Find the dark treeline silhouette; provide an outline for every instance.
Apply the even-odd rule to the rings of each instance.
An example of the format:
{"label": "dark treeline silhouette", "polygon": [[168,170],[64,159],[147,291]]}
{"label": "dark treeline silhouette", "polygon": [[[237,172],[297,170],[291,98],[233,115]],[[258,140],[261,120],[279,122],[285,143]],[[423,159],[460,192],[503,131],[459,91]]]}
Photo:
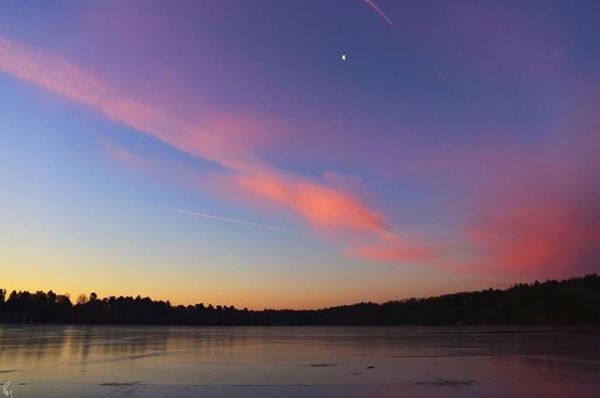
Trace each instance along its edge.
{"label": "dark treeline silhouette", "polygon": [[202,304],[173,306],[167,301],[155,301],[149,298],[134,297],[112,297],[100,299],[94,292],[88,297],[80,296],[74,305],[68,296],[39,291],[35,293],[13,291],[7,296],[5,290],[0,290],[0,322],[44,322],[95,324],[158,324],[181,325],[390,325],[413,324],[424,325],[527,324],[568,324],[577,323],[600,324],[600,276],[593,275],[561,281],[550,280],[543,283],[519,284],[505,290],[491,289],[475,292],[465,292],[428,298],[386,302],[382,304],[365,303],[314,310],[242,310],[229,306],[206,306]]}

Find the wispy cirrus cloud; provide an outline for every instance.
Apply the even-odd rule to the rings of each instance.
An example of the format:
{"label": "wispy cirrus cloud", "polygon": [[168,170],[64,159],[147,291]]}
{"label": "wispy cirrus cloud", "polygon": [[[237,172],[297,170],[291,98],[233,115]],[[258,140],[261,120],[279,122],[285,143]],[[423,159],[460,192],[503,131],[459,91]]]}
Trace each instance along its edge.
{"label": "wispy cirrus cloud", "polygon": [[94,135],[97,139],[103,152],[114,162],[126,168],[144,171],[149,171],[153,169],[153,165],[144,158],[113,142],[104,136],[94,133]]}
{"label": "wispy cirrus cloud", "polygon": [[[386,170],[416,173],[422,183],[437,186],[442,193],[449,191],[461,194],[456,204],[464,225],[456,225],[453,231],[468,255],[463,257],[473,269],[518,274],[556,268],[560,272],[597,261],[600,242],[597,199],[598,195],[598,136],[597,99],[592,101],[590,93],[583,93],[574,119],[585,124],[563,126],[562,141],[527,148],[516,145],[465,145],[465,140],[456,146],[444,145],[440,148],[406,150],[407,146],[398,144],[395,150],[382,151],[378,145],[371,163],[383,162]],[[33,50],[21,44],[0,37],[0,71],[89,107],[118,123],[150,136],[189,155],[214,162],[222,171],[216,178],[236,188],[235,200],[257,203],[270,209],[274,206],[295,214],[320,233],[344,235],[345,253],[363,259],[399,264],[404,262],[448,265],[449,253],[443,242],[397,239],[387,215],[352,190],[362,189],[356,181],[328,172],[319,178],[288,171],[261,157],[257,138],[260,134],[273,129],[268,120],[250,115],[214,113],[201,122],[190,113],[174,112],[169,103],[151,102],[133,90],[124,92],[111,82],[58,55]],[[143,168],[147,162],[111,142],[100,144],[110,157],[126,167]],[[519,56],[532,46],[507,46],[503,49],[514,53],[522,64],[514,72],[537,69],[537,60]],[[253,223],[206,213],[188,214],[242,225],[280,228],[268,223]],[[367,152],[370,147],[361,141],[359,147],[343,151],[353,157]],[[472,58],[494,64],[495,52],[480,58],[473,44]],[[519,42],[521,36],[498,37],[489,33],[500,44]],[[506,126],[495,126],[491,123],[481,126],[479,130],[509,131]],[[424,125],[414,131],[437,130],[440,126]],[[455,48],[452,42],[463,37],[462,33],[446,47]],[[515,196],[513,191],[522,192],[526,197]],[[485,71],[489,66],[474,63]],[[259,137],[268,141],[270,134]],[[581,146],[571,148],[563,143]],[[355,239],[354,233],[366,239]],[[191,171],[186,178],[195,178]]]}
{"label": "wispy cirrus cloud", "polygon": [[268,200],[295,212],[304,218],[307,222],[318,230],[331,231],[345,231],[371,234],[382,236],[390,233],[382,215],[371,209],[359,200],[349,194],[321,183],[288,175],[263,173],[251,175],[236,175],[233,179],[234,185],[244,191]]}
{"label": "wispy cirrus cloud", "polygon": [[[0,36],[0,70],[22,80],[86,105],[103,113],[115,121],[161,141],[185,153],[214,162],[223,167],[226,172],[223,178],[233,181],[237,189],[257,197],[268,203],[276,203],[300,216],[317,230],[374,234],[378,236],[390,234],[383,216],[356,197],[325,182],[282,170],[259,157],[247,140],[236,140],[247,126],[243,118],[236,123],[234,114],[201,126],[191,117],[168,111],[168,107],[146,102],[139,98],[119,92],[112,85],[80,67],[57,55],[34,51]],[[127,152],[105,142],[103,146],[109,155],[120,162],[139,167],[142,163]]]}

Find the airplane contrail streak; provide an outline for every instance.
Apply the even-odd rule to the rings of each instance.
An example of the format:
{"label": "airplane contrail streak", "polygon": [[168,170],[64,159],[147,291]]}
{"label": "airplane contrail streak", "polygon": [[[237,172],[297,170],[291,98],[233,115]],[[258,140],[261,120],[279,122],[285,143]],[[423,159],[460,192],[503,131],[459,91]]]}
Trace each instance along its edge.
{"label": "airplane contrail streak", "polygon": [[291,233],[299,233],[299,231],[294,230],[282,227],[275,226],[266,224],[256,223],[248,221],[225,217],[199,212],[195,212],[191,211],[176,209],[168,209],[168,210],[176,213],[183,214],[210,219],[231,223],[253,226],[268,229]]}
{"label": "airplane contrail streak", "polygon": [[364,0],[364,2],[368,5],[380,15],[390,26],[394,25],[392,21],[383,11],[375,1],[376,0]]}

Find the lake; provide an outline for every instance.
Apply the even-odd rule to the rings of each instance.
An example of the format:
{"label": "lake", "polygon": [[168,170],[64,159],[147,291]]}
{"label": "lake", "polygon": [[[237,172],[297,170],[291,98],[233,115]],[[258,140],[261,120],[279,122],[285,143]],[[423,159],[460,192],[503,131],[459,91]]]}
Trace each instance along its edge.
{"label": "lake", "polygon": [[4,384],[3,393],[14,398],[37,397],[351,397],[600,397],[600,328],[492,327],[463,327],[441,328],[417,327],[192,327],[0,325],[0,379]]}

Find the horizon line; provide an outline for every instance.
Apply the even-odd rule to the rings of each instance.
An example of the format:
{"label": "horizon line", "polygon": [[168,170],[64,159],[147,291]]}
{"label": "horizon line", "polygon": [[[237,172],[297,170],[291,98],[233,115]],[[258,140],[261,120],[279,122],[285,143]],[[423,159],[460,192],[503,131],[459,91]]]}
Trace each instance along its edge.
{"label": "horizon line", "polygon": [[[415,296],[398,299],[391,299],[383,301],[373,301],[369,300],[350,303],[316,307],[312,308],[300,308],[282,307],[278,308],[268,307],[259,308],[237,307],[233,305],[218,304],[199,302],[187,304],[174,304],[168,299],[157,299],[139,294],[135,295],[110,295],[102,297],[97,297],[99,301],[113,297],[118,298],[134,298],[149,299],[155,302],[168,302],[173,307],[183,306],[184,307],[200,305],[216,307],[228,308],[232,307],[237,310],[245,310],[257,312],[268,311],[315,311],[366,304],[383,305],[389,303],[402,302],[414,299],[419,300],[424,300],[449,296],[460,294],[479,293],[490,290],[497,291],[507,291],[520,285],[529,286],[534,286],[538,283],[559,282],[564,282],[583,279],[590,277],[596,277],[600,276],[595,272],[582,275],[568,277],[560,279],[548,278],[542,281],[536,279],[532,281],[524,282],[514,282],[503,288],[494,287],[483,288],[476,290],[467,290],[457,291],[435,295],[423,296]],[[71,301],[71,293],[58,294],[51,289],[47,291],[41,290],[37,290],[33,291],[12,289],[9,294],[7,289],[0,287],[0,292],[4,291],[4,304],[8,300],[9,296],[15,293],[27,293],[34,295],[39,292],[46,294],[51,292],[58,296],[68,297]],[[80,293],[77,297],[84,295],[89,303],[89,296],[96,291],[91,291],[89,294],[85,293]],[[79,305],[76,300],[72,305],[74,306]]]}

